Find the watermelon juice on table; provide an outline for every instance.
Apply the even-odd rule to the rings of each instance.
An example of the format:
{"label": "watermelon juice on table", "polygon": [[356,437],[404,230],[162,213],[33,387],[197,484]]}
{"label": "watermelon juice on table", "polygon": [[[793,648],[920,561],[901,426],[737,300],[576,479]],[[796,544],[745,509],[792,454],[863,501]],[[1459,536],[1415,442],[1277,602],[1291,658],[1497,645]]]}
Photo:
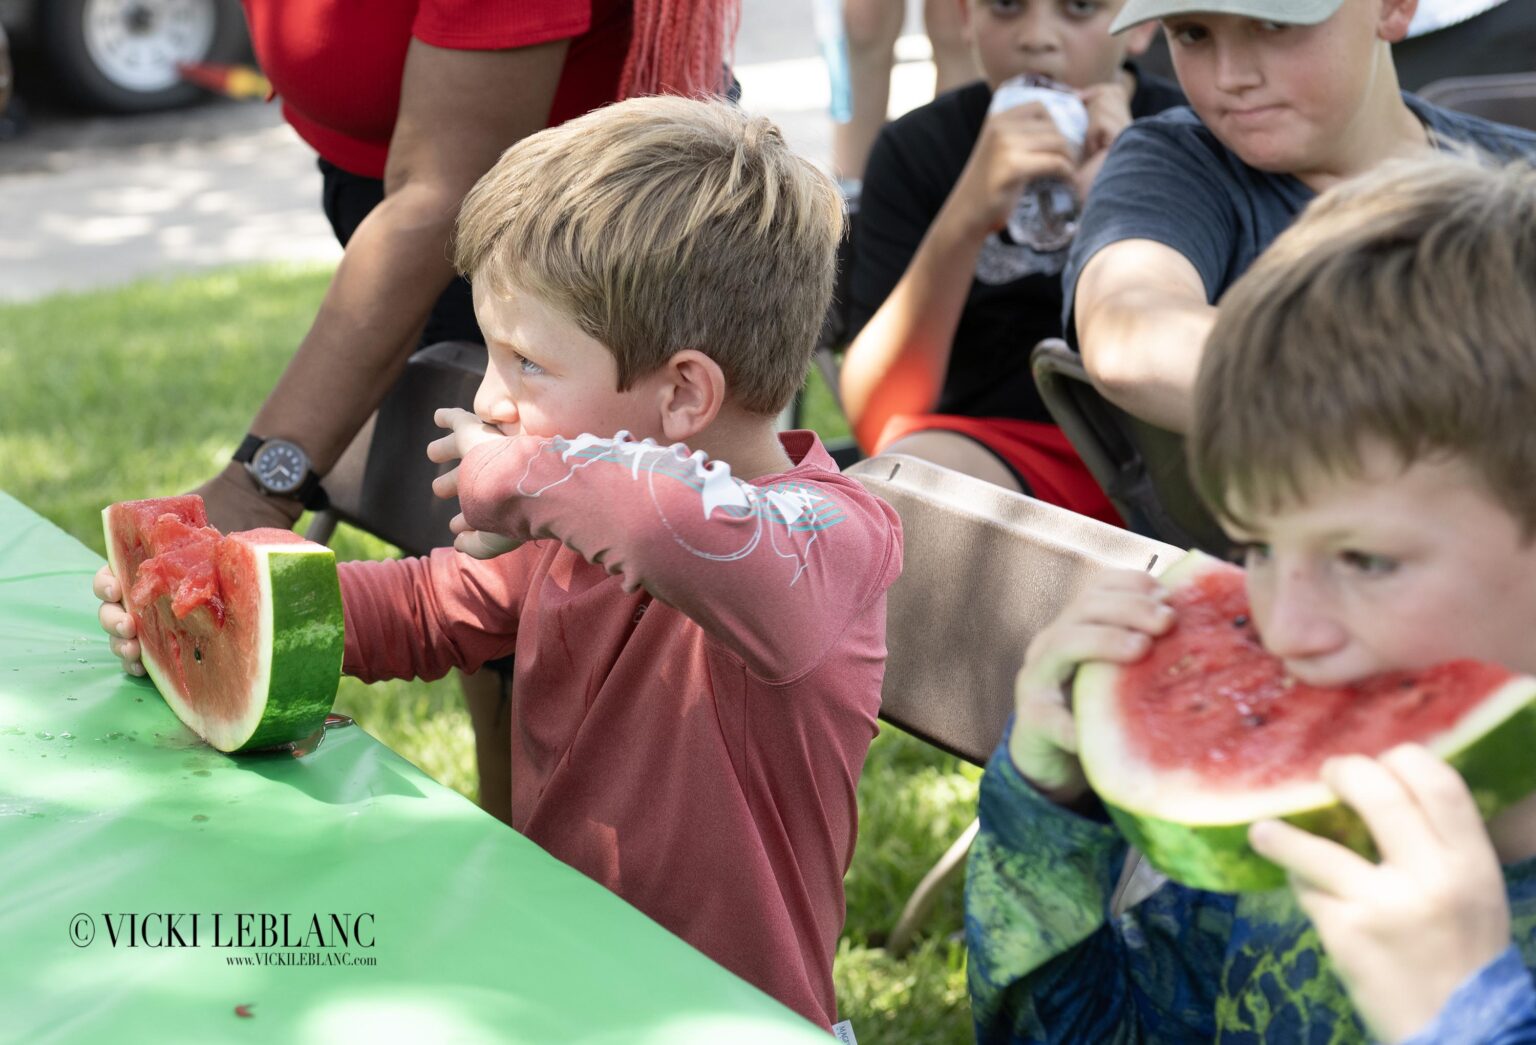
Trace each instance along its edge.
{"label": "watermelon juice on table", "polygon": [[1461,772],[1485,818],[1536,790],[1536,679],[1470,660],[1384,675],[1343,687],[1314,687],[1295,679],[1263,648],[1249,613],[1242,569],[1193,551],[1163,574],[1176,622],[1143,659],[1131,665],[1087,664],[1079,672],[1073,690],[1082,764],[1089,782],[1129,841],[1169,877],[1193,887],[1225,892],[1270,889],[1284,884],[1284,873],[1248,847],[1247,828],[1258,819],[1280,818],[1373,856],[1369,833],[1355,812],[1340,804],[1318,775],[1325,759],[1346,754],[1378,755],[1406,741],[1423,744]]}
{"label": "watermelon juice on table", "polygon": [[143,664],[163,697],[184,723],[216,749],[232,753],[278,747],[307,738],[323,728],[340,682],[344,635],[340,592],[334,553],[287,530],[261,529],[223,535],[208,525],[201,497],[185,496],[116,503],[103,510],[108,559],[138,633]]}

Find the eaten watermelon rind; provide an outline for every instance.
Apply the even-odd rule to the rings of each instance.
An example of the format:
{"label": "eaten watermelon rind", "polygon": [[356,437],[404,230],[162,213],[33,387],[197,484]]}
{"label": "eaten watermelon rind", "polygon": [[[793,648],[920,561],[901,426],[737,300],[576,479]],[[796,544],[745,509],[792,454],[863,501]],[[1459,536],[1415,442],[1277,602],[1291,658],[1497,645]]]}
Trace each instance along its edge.
{"label": "eaten watermelon rind", "polygon": [[[1221,792],[1190,774],[1138,769],[1113,710],[1118,669],[1113,665],[1094,663],[1082,666],[1072,690],[1077,721],[1093,725],[1079,730],[1081,760],[1088,781],[1125,837],[1160,871],[1187,886],[1218,892],[1246,892],[1272,889],[1285,885],[1285,872],[1253,851],[1246,838],[1250,823],[1273,816],[1375,858],[1370,833],[1358,815],[1340,802],[1321,781],[1307,781],[1256,791],[1243,789]],[[1536,790],[1536,760],[1529,756],[1536,739],[1536,678],[1518,675],[1502,685],[1452,728],[1421,742],[1461,773],[1485,819]],[[1193,551],[1163,574],[1163,582],[1178,586],[1217,562],[1208,556]]]}
{"label": "eaten watermelon rind", "polygon": [[[256,583],[256,618],[260,633],[273,637],[271,643],[257,646],[257,661],[244,696],[249,702],[238,718],[207,714],[181,693],[175,681],[177,674],[147,643],[141,642],[141,660],[148,675],[178,718],[216,749],[232,753],[280,747],[321,730],[335,699],[344,653],[343,611],[334,553],[326,546],[293,538],[263,542],[258,533],[230,535],[225,542],[238,543],[243,554],[250,557],[250,572]],[[125,590],[132,584],[132,570],[119,557],[113,519],[114,504],[103,511],[109,566]],[[201,524],[201,504],[192,522]]]}
{"label": "eaten watermelon rind", "polygon": [[[246,728],[244,738],[230,728],[233,724],[206,720],[209,732],[203,734],[213,746],[226,751],[249,751],[286,744],[321,729],[333,704],[344,656],[344,634],[335,624],[341,617],[341,596],[333,551],[320,545],[250,545],[251,551],[266,568],[256,570],[260,585],[261,613],[270,622],[271,646],[262,651],[259,676],[253,685],[253,694],[264,701],[254,729]],[[272,695],[285,694],[282,710],[269,705]]]}

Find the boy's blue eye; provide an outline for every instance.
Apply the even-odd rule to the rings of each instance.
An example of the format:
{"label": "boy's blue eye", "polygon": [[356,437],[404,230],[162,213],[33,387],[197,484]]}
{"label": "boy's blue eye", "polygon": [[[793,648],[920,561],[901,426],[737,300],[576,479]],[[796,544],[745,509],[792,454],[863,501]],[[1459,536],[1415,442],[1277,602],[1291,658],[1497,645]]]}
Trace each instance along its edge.
{"label": "boy's blue eye", "polygon": [[1063,0],[1062,8],[1069,16],[1079,19],[1090,19],[1099,13],[1103,8],[1103,4],[1097,0]]}
{"label": "boy's blue eye", "polygon": [[1387,556],[1354,550],[1344,550],[1339,556],[1341,561],[1351,570],[1369,576],[1382,576],[1394,572],[1399,565],[1397,560]]}
{"label": "boy's blue eye", "polygon": [[1022,8],[1022,0],[993,0],[987,5],[994,16],[1007,17],[1018,14]]}
{"label": "boy's blue eye", "polygon": [[523,373],[527,375],[543,373],[543,369],[537,364],[517,353],[513,353],[513,357],[516,362]]}

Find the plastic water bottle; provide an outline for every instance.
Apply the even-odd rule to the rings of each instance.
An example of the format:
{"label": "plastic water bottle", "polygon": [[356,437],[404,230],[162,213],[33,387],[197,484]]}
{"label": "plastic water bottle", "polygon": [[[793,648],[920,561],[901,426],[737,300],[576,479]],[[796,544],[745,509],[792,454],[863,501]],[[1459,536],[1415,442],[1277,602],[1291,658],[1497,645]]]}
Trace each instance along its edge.
{"label": "plastic water bottle", "polygon": [[[1075,186],[1063,179],[1052,177],[1039,179],[1027,185],[1007,225],[1008,234],[1013,242],[1043,253],[1061,250],[1070,243],[1077,230],[1080,209]],[[1089,121],[1086,106],[1072,89],[1046,77],[1027,74],[1007,80],[998,86],[989,107],[990,114],[1034,102],[1041,102],[1076,154],[1081,152]]]}

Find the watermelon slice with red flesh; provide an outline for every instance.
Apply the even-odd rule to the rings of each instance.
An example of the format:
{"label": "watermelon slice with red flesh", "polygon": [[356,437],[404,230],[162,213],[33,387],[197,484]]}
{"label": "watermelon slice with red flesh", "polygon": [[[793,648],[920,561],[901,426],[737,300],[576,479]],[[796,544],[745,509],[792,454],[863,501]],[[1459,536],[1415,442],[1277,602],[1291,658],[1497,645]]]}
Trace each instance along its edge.
{"label": "watermelon slice with red flesh", "polygon": [[342,609],[334,553],[287,530],[261,529],[223,535],[208,525],[201,497],[185,496],[113,504],[103,511],[109,563],[124,592],[123,602],[138,629],[144,666],[169,705],[189,728],[219,750],[230,752],[276,747],[306,737],[322,728],[338,687],[343,651]]}
{"label": "watermelon slice with red flesh", "polygon": [[1476,661],[1457,661],[1417,671],[1392,673],[1339,688],[1311,687],[1288,675],[1280,661],[1265,652],[1249,614],[1242,569],[1193,551],[1163,574],[1176,615],[1174,627],[1133,665],[1087,664],[1079,671],[1073,692],[1082,763],[1089,782],[1127,838],[1164,874],[1189,886],[1224,892],[1262,890],[1284,885],[1284,873],[1249,848],[1246,828],[1259,819],[1280,818],[1373,856],[1370,835],[1356,814],[1339,802],[1318,776],[1325,759],[1344,754],[1378,755],[1403,742],[1418,742],[1443,757],[1463,775],[1485,818],[1536,789],[1536,679]]}

